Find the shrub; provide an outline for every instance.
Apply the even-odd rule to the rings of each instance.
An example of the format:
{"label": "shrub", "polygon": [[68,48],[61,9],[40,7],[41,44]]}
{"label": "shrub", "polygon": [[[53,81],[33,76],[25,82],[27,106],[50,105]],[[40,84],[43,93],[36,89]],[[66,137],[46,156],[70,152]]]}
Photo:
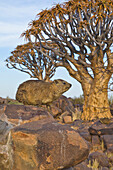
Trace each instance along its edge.
{"label": "shrub", "polygon": [[85,96],[81,95],[78,97],[74,97],[72,100],[73,104],[76,105],[76,104],[83,105],[84,103],[84,97]]}

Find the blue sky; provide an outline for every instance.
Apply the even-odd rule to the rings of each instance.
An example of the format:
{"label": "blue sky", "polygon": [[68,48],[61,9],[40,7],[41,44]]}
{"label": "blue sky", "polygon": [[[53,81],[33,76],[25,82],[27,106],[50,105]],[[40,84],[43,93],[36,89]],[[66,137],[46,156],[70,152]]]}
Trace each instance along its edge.
{"label": "blue sky", "polygon": [[[52,7],[55,4],[60,2],[64,2],[64,0],[15,0],[17,1],[11,0],[0,0],[0,81],[0,97],[5,97],[9,96],[11,98],[15,98],[16,91],[20,83],[21,83],[31,78],[26,74],[21,72],[14,69],[9,69],[4,65],[7,64],[3,61],[10,56],[10,52],[14,50],[14,49],[17,45],[25,43],[24,39],[20,38],[21,33],[22,33],[27,29],[28,25],[28,24],[31,20],[35,19],[36,15],[37,14],[43,9]],[[72,83],[72,85],[71,89],[67,92],[64,94],[68,97],[71,97],[78,96],[83,93],[80,85],[75,79],[71,78],[66,70],[62,68],[57,69],[56,75],[52,78],[55,79],[60,78]]]}

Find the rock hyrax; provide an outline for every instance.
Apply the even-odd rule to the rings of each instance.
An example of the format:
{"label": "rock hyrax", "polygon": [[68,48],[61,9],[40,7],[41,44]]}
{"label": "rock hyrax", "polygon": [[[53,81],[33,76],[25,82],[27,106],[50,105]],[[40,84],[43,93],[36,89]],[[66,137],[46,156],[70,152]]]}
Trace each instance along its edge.
{"label": "rock hyrax", "polygon": [[49,82],[47,82],[40,80],[29,80],[21,84],[20,85],[17,91],[16,96],[16,101],[17,99],[20,103],[21,102],[26,105],[44,105],[42,104],[48,105],[52,103],[52,102],[58,98],[71,87],[71,84],[63,80],[59,79]]}

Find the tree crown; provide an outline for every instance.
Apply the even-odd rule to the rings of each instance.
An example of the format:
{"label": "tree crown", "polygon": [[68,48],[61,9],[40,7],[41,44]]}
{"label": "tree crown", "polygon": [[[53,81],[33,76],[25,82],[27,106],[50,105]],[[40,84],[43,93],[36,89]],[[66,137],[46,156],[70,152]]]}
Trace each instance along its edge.
{"label": "tree crown", "polygon": [[[80,82],[87,78],[88,81],[92,81],[95,76],[100,73],[110,72],[110,75],[113,71],[113,54],[111,50],[113,42],[113,1],[111,0],[106,1],[106,0],[71,0],[62,4],[58,4],[50,9],[42,10],[37,16],[36,20],[33,20],[29,25],[29,29],[25,31],[22,35],[32,44],[34,49],[38,49],[38,51],[49,59],[52,63],[55,63],[55,67],[62,66],[66,67],[70,74]],[[31,50],[30,53],[31,56]]]}

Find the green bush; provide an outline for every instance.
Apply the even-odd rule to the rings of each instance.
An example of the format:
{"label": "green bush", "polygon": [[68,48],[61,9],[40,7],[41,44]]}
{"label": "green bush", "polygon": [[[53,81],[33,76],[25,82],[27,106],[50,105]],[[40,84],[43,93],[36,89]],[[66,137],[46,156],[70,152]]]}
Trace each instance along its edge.
{"label": "green bush", "polygon": [[16,101],[12,101],[8,102],[9,105],[13,104],[14,105],[23,105],[23,103],[21,103],[15,100]]}
{"label": "green bush", "polygon": [[7,102],[6,103],[10,105],[10,104],[17,105],[23,105],[23,103],[21,103],[16,100],[12,99],[7,96],[6,100]]}
{"label": "green bush", "polygon": [[76,104],[74,105],[78,104],[83,105],[84,103],[84,97],[85,96],[81,95],[78,97],[74,97],[72,100],[73,104]]}

